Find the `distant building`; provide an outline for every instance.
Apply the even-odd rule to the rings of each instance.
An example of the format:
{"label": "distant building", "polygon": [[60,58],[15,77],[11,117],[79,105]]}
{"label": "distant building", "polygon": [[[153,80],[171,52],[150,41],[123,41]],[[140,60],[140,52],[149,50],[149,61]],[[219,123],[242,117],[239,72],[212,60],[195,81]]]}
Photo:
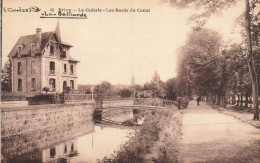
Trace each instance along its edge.
{"label": "distant building", "polygon": [[59,23],[58,23],[55,31],[41,33],[43,31],[39,28],[36,29],[36,33],[31,35],[21,36],[16,43],[11,51],[8,56],[12,61],[12,92],[18,94],[29,96],[44,93],[43,88],[48,86],[51,92],[62,92],[69,87],[72,89],[77,89],[77,71],[76,66],[79,61],[75,59],[70,56],[70,48],[73,46],[68,43],[61,41]]}

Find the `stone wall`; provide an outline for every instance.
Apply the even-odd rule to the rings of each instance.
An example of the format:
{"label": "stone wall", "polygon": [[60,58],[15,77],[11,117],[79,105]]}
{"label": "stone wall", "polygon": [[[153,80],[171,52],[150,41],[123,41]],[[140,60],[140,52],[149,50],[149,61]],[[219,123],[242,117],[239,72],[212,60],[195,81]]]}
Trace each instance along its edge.
{"label": "stone wall", "polygon": [[[28,159],[28,152],[32,154],[32,162],[43,159],[43,153],[39,153],[39,149],[44,149],[52,147],[54,144],[58,144],[86,134],[94,130],[94,124],[92,120],[92,116],[94,107],[93,101],[92,103],[68,104],[59,104],[37,105],[18,107],[5,107],[1,109],[1,142],[2,140],[1,148],[4,159],[11,162],[17,160]],[[112,119],[120,122],[126,119],[132,119],[132,110],[128,109],[125,110],[113,109],[105,111],[104,112],[105,117],[109,118],[113,117]],[[104,101],[103,107],[111,107],[128,106],[133,105],[133,100],[119,100],[117,101]],[[125,114],[124,117],[119,118],[119,114]]]}
{"label": "stone wall", "polygon": [[31,153],[36,153],[37,157],[36,156],[37,160],[42,160],[42,156],[41,149],[47,149],[52,147],[56,144],[62,143],[94,131],[94,124],[92,120],[88,120],[79,122],[81,121],[76,122],[48,128],[40,128],[36,130],[19,134],[14,135],[2,138],[2,146],[1,150],[5,160],[12,162],[14,160],[18,160],[26,162],[30,157]]}
{"label": "stone wall", "polygon": [[21,156],[23,154],[39,149],[43,149],[51,147],[54,144],[63,142],[83,135],[93,131],[94,129],[94,124],[92,118],[93,104],[69,104],[65,105],[55,105],[33,106],[9,108],[2,108],[1,115],[1,142],[1,150],[5,160],[16,159],[17,155]]}
{"label": "stone wall", "polygon": [[1,136],[3,137],[26,132],[32,131],[34,130],[53,127],[59,125],[63,125],[68,123],[77,121],[90,120],[92,119],[93,105],[92,103],[82,103],[80,104],[60,104],[54,105],[54,104],[38,106],[30,106],[19,108],[20,107],[8,108],[2,108],[1,113]]}

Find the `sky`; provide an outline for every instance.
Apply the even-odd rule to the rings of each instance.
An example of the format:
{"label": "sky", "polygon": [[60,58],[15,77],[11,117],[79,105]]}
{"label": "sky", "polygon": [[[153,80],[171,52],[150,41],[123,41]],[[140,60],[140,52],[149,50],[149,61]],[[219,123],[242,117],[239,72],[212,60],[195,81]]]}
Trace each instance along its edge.
{"label": "sky", "polygon": [[[40,18],[42,11],[49,11],[52,7],[56,12],[59,8],[76,10],[90,8],[113,9],[117,8],[126,9],[135,8],[146,9],[150,9],[150,12],[137,12],[133,13],[129,12],[104,12],[100,13],[94,12],[87,12],[88,19],[59,19],[61,35],[61,39],[73,45],[71,49],[71,56],[80,61],[77,68],[78,80],[78,84],[97,84],[105,80],[113,84],[130,84],[133,75],[137,84],[143,84],[150,81],[155,71],[159,73],[161,80],[165,81],[176,76],[176,54],[179,47],[184,45],[187,34],[191,29],[191,25],[186,23],[187,18],[197,11],[190,9],[177,9],[166,3],[162,3],[156,0],[112,0],[114,1],[102,0],[97,1],[91,0],[67,1],[65,0],[29,0],[25,1],[15,0],[10,1],[4,0],[3,7],[10,8],[28,8],[32,6],[36,6],[40,8],[41,12],[31,12],[27,13],[15,12],[3,12],[2,41],[2,65],[6,62],[7,56],[20,36],[34,34],[38,27],[42,29],[42,32],[54,31],[58,20],[57,18],[45,19]],[[242,13],[243,9],[243,2],[239,2],[237,5],[225,11],[223,15],[210,18],[206,26],[215,30],[223,35],[223,39],[227,42],[240,40],[240,35],[232,30],[234,19]]]}

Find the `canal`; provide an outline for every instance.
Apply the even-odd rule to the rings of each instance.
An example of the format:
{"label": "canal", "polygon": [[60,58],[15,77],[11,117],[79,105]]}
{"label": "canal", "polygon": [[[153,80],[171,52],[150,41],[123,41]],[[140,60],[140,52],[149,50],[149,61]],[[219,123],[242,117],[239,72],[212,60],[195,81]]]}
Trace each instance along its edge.
{"label": "canal", "polygon": [[117,108],[112,111],[104,110],[102,113],[102,119],[104,120],[98,121],[90,120],[82,122],[77,122],[64,125],[47,128],[43,128],[35,131],[32,131],[10,136],[2,137],[2,157],[9,163],[43,163],[52,162],[67,163],[90,162],[96,162],[103,159],[105,157],[109,156],[120,149],[120,145],[124,144],[134,133],[135,129],[144,122],[145,112],[134,109],[121,109]]}

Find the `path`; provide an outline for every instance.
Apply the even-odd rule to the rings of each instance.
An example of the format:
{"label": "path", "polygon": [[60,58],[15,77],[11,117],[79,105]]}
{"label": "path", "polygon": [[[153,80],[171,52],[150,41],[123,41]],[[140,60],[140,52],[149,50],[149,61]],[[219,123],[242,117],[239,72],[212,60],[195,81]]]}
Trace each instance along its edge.
{"label": "path", "polygon": [[195,101],[191,101],[189,105],[188,109],[182,111],[183,113],[183,120],[182,135],[180,143],[180,149],[178,158],[179,162],[247,162],[260,162],[260,130],[254,127],[244,123],[237,119],[220,113],[204,103],[199,106],[197,106]]}

